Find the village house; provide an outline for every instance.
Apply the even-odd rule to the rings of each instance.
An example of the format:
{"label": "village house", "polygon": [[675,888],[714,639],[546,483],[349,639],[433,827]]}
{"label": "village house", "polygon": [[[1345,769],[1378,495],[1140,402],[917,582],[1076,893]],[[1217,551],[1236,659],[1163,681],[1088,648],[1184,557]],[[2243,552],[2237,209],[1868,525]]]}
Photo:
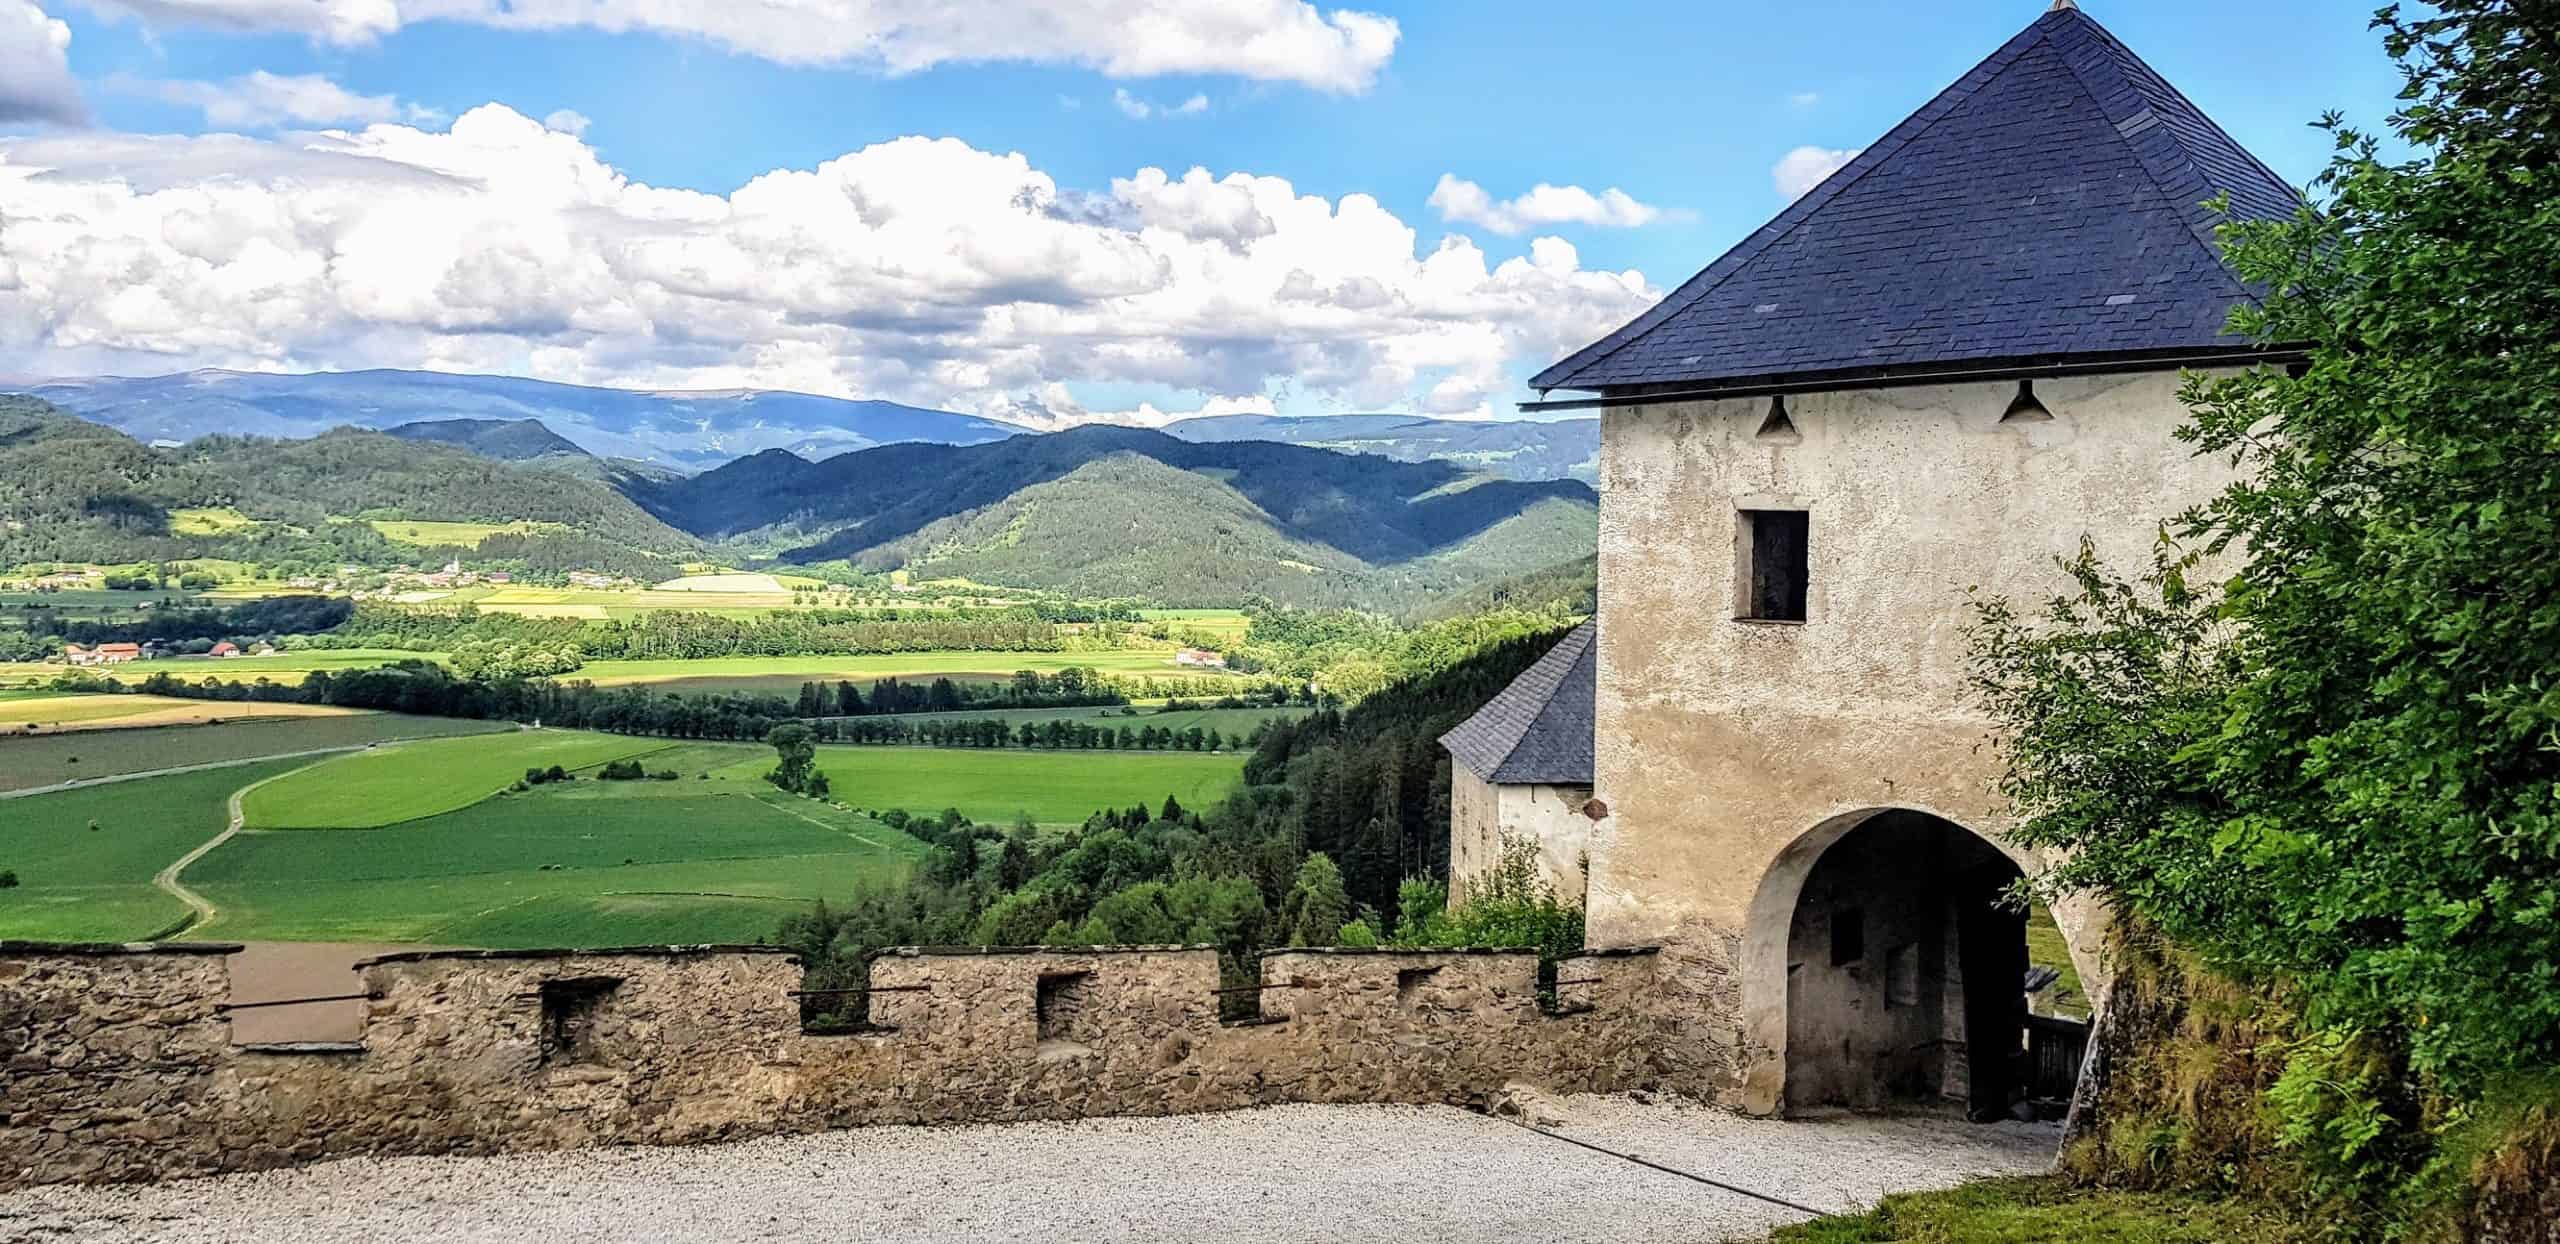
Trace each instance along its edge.
{"label": "village house", "polygon": [[91,648],[85,648],[79,645],[65,645],[64,656],[66,661],[73,666],[93,666],[124,663],[140,659],[144,654],[140,645],[133,643],[103,643]]}
{"label": "village house", "polygon": [[215,658],[230,658],[242,655],[240,648],[235,644],[229,641],[216,642],[206,655]]}
{"label": "village house", "polygon": [[1175,664],[1185,666],[1207,668],[1225,668],[1226,661],[1222,654],[1211,650],[1185,647],[1176,653]]}
{"label": "village house", "polygon": [[[1491,864],[1501,835],[1530,838],[1551,878],[1585,898],[1592,947],[1661,945],[1672,1004],[1693,1017],[1663,1053],[1690,1083],[1756,1113],[1954,1097],[1989,1115],[2009,1105],[2024,1025],[2024,918],[1993,899],[2043,860],[2003,837],[2012,815],[1994,791],[1999,761],[1965,677],[1967,591],[2036,603],[2066,586],[2054,563],[2087,540],[2119,567],[2148,558],[2163,521],[2226,484],[2228,465],[2178,443],[2180,373],[2289,364],[2301,356],[2225,334],[2228,310],[2251,293],[2222,262],[2207,201],[2223,195],[2240,218],[2290,216],[2297,193],[2070,0],[2053,10],[1651,310],[1534,378],[1536,388],[1588,394],[1546,408],[1598,408],[1603,422],[1598,618],[1446,740],[1456,762],[1451,845],[1455,888]],[[2092,993],[2104,982],[2102,909],[2068,898],[2054,912]],[[1588,712],[1588,751],[1567,744]]]}

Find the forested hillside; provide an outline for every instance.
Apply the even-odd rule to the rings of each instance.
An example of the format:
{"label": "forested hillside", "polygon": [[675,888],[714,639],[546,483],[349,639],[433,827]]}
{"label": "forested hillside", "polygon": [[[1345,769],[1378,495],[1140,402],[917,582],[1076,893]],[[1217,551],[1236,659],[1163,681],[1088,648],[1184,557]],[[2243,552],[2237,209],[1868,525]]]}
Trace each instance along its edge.
{"label": "forested hillside", "polygon": [[552,456],[590,457],[585,450],[553,432],[538,420],[445,419],[411,422],[383,429],[388,435],[403,439],[452,445],[491,458],[507,461],[530,461]]}
{"label": "forested hillside", "polygon": [[1256,440],[1383,456],[1406,462],[1440,460],[1514,480],[1578,479],[1596,485],[1601,426],[1595,417],[1544,422],[1437,419],[1396,415],[1334,415],[1318,416],[1224,415],[1183,420],[1165,426],[1166,433],[1188,441],[1211,443]]}
{"label": "forested hillside", "polygon": [[[378,433],[342,430],[300,442],[214,436],[176,449],[153,449],[115,430],[62,414],[40,400],[0,397],[0,565],[46,561],[135,562],[211,556],[262,562],[395,561],[416,556],[353,518],[380,516],[498,524],[543,523],[569,529],[558,537],[657,554],[682,554],[699,547],[690,537],[654,519],[605,484],[501,462],[448,446],[413,442]],[[174,510],[226,511],[224,524],[191,528],[171,518]]]}
{"label": "forested hillside", "polygon": [[1596,537],[1596,497],[1581,483],[1490,480],[1445,463],[1411,463],[1268,443],[1194,444],[1135,428],[1093,427],[975,446],[892,445],[813,463],[782,454],[762,454],[686,480],[631,490],[654,514],[705,537],[749,536],[785,548],[786,561],[851,560],[860,567],[1179,602],[1221,603],[1256,595],[1297,604],[1400,604],[1583,555]]}

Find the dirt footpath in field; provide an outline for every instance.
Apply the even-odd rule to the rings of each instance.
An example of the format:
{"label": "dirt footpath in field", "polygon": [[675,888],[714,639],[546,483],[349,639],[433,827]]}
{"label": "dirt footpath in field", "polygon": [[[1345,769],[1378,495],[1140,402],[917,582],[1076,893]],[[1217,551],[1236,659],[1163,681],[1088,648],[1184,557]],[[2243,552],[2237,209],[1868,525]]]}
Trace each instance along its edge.
{"label": "dirt footpath in field", "polygon": [[1950,1186],[1972,1177],[2043,1170],[2059,1135],[2051,1125],[1969,1125],[1939,1116],[1784,1122],[1748,1119],[1704,1108],[1585,1096],[1540,1106],[1555,1133],[1686,1173],[1672,1173],[1463,1110],[1388,1106],[1293,1106],[1206,1116],[940,1128],[887,1127],[696,1148],[614,1149],[491,1158],[354,1159],[299,1170],[188,1181],[144,1189],[40,1189],[0,1198],[0,1239],[94,1242],[233,1241],[273,1244],[430,1240],[446,1244],[538,1240],[644,1244],[672,1241],[1106,1241],[1289,1240],[1711,1242],[1756,1234],[1809,1214],[1863,1207],[1890,1191]]}

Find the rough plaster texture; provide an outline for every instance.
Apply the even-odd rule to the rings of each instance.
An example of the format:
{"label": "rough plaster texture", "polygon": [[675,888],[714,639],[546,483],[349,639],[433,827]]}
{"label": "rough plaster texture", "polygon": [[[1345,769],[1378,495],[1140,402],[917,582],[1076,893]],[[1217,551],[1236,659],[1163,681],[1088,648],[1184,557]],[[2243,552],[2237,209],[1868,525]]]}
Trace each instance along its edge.
{"label": "rough plaster texture", "polygon": [[[1589,830],[1591,945],[1662,944],[1671,1047],[1662,1052],[1682,1086],[1758,1112],[1783,1103],[1789,1029],[1785,974],[1797,892],[1825,848],[1876,811],[1898,807],[1938,815],[1992,839],[2031,873],[2042,861],[1999,840],[2010,814],[1993,789],[1997,759],[1965,686],[1965,603],[1970,589],[2037,603],[2065,585],[2052,563],[2088,537],[2110,562],[2129,567],[2148,557],[2162,519],[2211,494],[2230,478],[2223,462],[2197,458],[2170,434],[2184,417],[2173,373],[2040,381],[2051,421],[2002,423],[2015,384],[1978,383],[1790,395],[1795,439],[1759,440],[1767,398],[1608,409],[1604,416],[1600,547],[1601,615],[1595,790],[1611,814]],[[1810,515],[1808,616],[1801,625],[1735,622],[1739,509],[1805,509]],[[2083,974],[2098,987],[2101,911],[2068,901],[2055,912]]]}
{"label": "rough plaster texture", "polygon": [[1591,821],[1584,811],[1593,793],[1590,787],[1489,783],[1460,765],[1452,766],[1450,886],[1454,900],[1464,900],[1476,880],[1499,865],[1506,840],[1535,846],[1540,877],[1568,902],[1580,904],[1586,887],[1584,858]]}
{"label": "rough plaster texture", "polygon": [[[469,1154],[633,1143],[679,1144],[879,1123],[991,1122],[1186,1113],[1295,1102],[1484,1103],[1516,1081],[1560,1091],[1610,1091],[1652,1084],[1651,954],[1599,955],[1565,962],[1556,1011],[1541,1006],[1534,953],[1289,951],[1265,957],[1262,1021],[1232,1026],[1218,1020],[1216,952],[1206,949],[893,952],[874,963],[874,986],[923,986],[875,996],[875,1034],[823,1037],[799,1032],[797,961],[782,953],[735,947],[559,953],[450,952],[392,956],[363,967],[367,1002],[360,1045],[283,1052],[237,1048],[218,1004],[230,991],[222,950],[2,945],[0,961],[0,1186],[134,1180],[257,1169],[354,1154]],[[1069,982],[1074,1005],[1043,1035],[1041,998]]]}

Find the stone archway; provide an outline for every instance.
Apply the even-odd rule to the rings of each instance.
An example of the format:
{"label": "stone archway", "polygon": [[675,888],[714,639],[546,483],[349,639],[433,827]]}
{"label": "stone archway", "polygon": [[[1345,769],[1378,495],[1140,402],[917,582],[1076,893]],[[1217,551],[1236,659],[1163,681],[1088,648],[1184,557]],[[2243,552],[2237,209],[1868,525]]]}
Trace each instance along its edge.
{"label": "stone archway", "polygon": [[[2004,1097],[2026,1011],[2020,985],[2026,963],[2025,917],[1990,902],[1996,892],[2035,866],[2033,859],[1946,818],[1916,808],[1866,808],[1827,819],[1791,842],[1772,862],[1754,895],[1742,945],[1742,1105],[1748,1112],[1768,1114],[1833,1106],[1867,1110],[1906,1100],[1956,1098],[1996,1109]],[[1967,1040],[1988,1031],[1989,1043]]]}

